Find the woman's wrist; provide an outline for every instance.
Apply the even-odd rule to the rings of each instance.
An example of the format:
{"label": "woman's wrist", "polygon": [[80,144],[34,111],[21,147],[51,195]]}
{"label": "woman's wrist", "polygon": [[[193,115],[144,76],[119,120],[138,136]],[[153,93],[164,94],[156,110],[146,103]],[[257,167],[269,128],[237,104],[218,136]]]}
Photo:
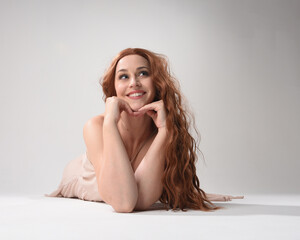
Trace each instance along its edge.
{"label": "woman's wrist", "polygon": [[117,125],[117,122],[114,117],[110,116],[111,115],[106,115],[104,118],[104,123],[103,121],[104,126],[111,125],[109,126],[113,125]]}
{"label": "woman's wrist", "polygon": [[167,134],[167,127],[165,126],[161,127],[158,128],[158,133],[162,133]]}

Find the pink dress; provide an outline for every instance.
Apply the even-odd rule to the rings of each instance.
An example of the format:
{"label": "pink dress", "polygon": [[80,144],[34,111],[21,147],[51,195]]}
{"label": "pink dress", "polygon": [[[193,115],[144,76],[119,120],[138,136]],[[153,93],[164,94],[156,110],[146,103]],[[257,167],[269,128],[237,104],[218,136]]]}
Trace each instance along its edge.
{"label": "pink dress", "polygon": [[64,170],[62,179],[57,190],[56,190],[50,194],[45,194],[45,196],[50,197],[56,197],[77,198],[89,201],[101,201],[103,202],[98,191],[98,186],[94,168],[92,164],[87,157],[86,152],[85,153],[74,159],[70,161],[67,165]]}

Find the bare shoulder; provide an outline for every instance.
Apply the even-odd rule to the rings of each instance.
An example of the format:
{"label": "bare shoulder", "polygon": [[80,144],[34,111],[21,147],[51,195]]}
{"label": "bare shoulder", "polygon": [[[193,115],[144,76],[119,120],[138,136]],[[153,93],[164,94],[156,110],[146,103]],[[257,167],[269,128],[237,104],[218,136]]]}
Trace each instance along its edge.
{"label": "bare shoulder", "polygon": [[83,136],[85,141],[89,139],[87,138],[93,137],[102,133],[103,123],[104,119],[104,115],[102,114],[93,117],[87,121],[84,125],[83,130]]}
{"label": "bare shoulder", "polygon": [[103,135],[102,131],[103,127],[104,115],[102,114],[91,118],[84,124],[83,131],[83,136],[86,147],[87,158],[91,161],[95,168],[98,167],[98,163],[100,158],[101,158],[103,146]]}
{"label": "bare shoulder", "polygon": [[91,118],[85,123],[84,128],[89,126],[91,125],[95,126],[93,125],[97,126],[99,123],[102,127],[103,126],[104,116],[104,114],[100,114],[100,115],[95,116]]}

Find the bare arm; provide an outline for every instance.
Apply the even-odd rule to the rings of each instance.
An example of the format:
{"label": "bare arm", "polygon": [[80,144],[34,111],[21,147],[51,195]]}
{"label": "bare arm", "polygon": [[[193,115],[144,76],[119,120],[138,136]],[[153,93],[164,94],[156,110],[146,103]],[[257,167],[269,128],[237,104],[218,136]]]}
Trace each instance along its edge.
{"label": "bare arm", "polygon": [[131,112],[131,111],[124,101],[121,101],[116,98],[109,98],[106,104],[106,112],[103,124],[103,160],[101,168],[98,173],[99,177],[98,182],[99,192],[105,202],[109,204],[118,212],[131,212],[136,204],[138,196],[138,190],[133,171],[123,142],[117,127],[117,123],[120,112],[119,108]]}
{"label": "bare arm", "polygon": [[117,128],[117,124],[105,119],[103,126],[103,164],[101,170],[98,185],[99,183],[99,192],[102,197],[104,201],[111,205],[115,210],[120,211],[128,212],[132,211],[136,203],[138,194],[137,184],[136,183],[133,170],[132,168],[124,145],[119,132]]}

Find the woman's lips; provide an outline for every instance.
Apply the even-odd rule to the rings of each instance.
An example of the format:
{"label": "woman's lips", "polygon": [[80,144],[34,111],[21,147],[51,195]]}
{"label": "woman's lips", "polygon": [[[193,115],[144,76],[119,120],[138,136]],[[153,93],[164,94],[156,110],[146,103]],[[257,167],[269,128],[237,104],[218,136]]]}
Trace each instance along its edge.
{"label": "woman's lips", "polygon": [[138,99],[142,98],[145,94],[145,92],[141,93],[133,93],[128,95],[129,98],[132,99]]}

